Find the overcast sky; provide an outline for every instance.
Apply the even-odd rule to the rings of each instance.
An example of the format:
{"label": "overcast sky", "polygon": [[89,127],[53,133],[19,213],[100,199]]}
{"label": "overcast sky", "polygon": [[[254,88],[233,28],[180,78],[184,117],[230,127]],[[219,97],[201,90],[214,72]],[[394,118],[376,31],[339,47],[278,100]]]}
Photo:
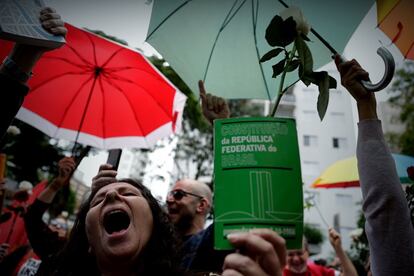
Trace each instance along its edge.
{"label": "overcast sky", "polygon": [[78,27],[86,27],[90,29],[102,30],[106,33],[127,41],[130,46],[136,48],[142,48],[147,32],[152,6],[152,0],[124,0],[120,1],[108,0],[46,0],[46,3],[57,10],[61,15],[65,21]]}

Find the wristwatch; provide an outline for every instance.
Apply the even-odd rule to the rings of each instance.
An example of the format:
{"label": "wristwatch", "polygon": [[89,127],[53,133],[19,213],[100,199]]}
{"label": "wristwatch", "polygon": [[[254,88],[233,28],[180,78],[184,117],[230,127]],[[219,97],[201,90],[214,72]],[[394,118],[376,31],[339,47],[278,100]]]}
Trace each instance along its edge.
{"label": "wristwatch", "polygon": [[3,63],[4,68],[9,76],[18,81],[23,83],[27,82],[29,78],[33,75],[31,72],[29,73],[24,72],[12,59],[7,56],[4,60]]}

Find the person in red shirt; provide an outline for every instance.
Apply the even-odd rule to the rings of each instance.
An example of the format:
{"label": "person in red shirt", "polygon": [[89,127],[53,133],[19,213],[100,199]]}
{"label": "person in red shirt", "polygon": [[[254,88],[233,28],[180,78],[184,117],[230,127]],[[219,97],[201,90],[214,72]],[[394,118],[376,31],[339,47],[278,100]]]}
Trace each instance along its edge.
{"label": "person in red shirt", "polygon": [[[288,250],[286,265],[283,271],[283,276],[332,276],[336,275],[336,271],[327,267],[321,266],[309,261],[309,252],[308,245],[306,239],[304,239],[302,249],[292,250]],[[336,254],[340,261],[341,265],[342,275],[347,276],[358,276],[357,272],[351,261],[344,251],[342,247],[340,235],[331,227],[329,230],[329,240],[331,244],[334,249]]]}

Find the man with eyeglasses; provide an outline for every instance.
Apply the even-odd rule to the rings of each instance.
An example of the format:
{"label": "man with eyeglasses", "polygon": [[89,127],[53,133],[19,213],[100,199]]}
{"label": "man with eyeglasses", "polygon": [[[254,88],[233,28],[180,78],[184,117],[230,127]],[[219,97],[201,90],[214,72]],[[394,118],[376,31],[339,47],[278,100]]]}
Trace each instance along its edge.
{"label": "man with eyeglasses", "polygon": [[177,231],[183,238],[184,240],[204,229],[206,218],[209,213],[211,208],[212,196],[210,188],[204,183],[199,181],[187,179],[183,179],[176,182],[172,189],[168,194],[167,199],[167,207],[169,216]]}

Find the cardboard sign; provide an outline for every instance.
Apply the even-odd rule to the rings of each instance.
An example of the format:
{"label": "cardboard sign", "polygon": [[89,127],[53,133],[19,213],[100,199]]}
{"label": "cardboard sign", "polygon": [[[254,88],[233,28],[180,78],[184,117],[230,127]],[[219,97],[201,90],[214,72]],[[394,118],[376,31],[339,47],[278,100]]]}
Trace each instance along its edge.
{"label": "cardboard sign", "polygon": [[230,119],[216,120],[214,126],[214,197],[215,249],[232,249],[225,236],[233,232],[247,231],[253,228],[269,228],[274,230],[284,237],[288,248],[301,248],[302,244],[303,222],[303,199],[299,152],[295,121],[291,119],[265,118],[234,118]]}

